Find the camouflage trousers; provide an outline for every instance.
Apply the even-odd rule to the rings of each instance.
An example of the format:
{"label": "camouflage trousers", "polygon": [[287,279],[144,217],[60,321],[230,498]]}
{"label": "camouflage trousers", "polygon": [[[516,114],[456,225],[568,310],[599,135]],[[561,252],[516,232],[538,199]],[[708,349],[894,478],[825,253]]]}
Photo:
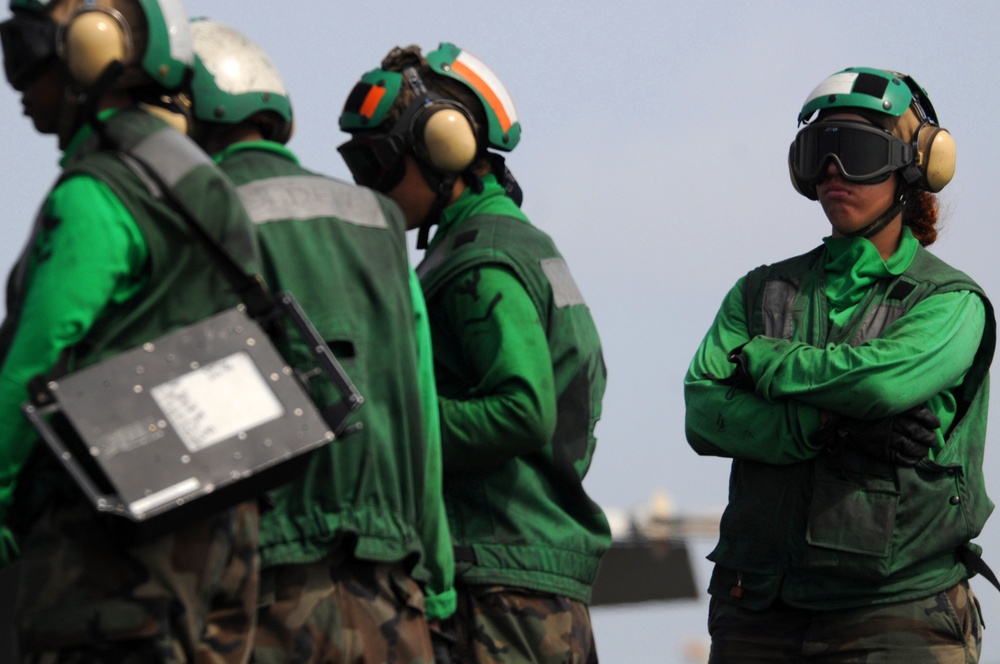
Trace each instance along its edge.
{"label": "camouflage trousers", "polygon": [[425,612],[423,592],[402,565],[344,559],[317,563],[281,566],[265,570],[262,576],[262,595],[252,664],[432,664],[434,660]]}
{"label": "camouflage trousers", "polygon": [[456,641],[452,656],[455,662],[485,664],[596,664],[598,660],[588,608],[584,603],[560,596],[507,586],[481,586],[458,584],[458,609],[454,618]]}
{"label": "camouflage trousers", "polygon": [[779,602],[762,611],[749,611],[728,602],[712,599],[709,614],[709,630],[713,640],[709,664],[771,664],[779,662],[823,664],[974,664],[979,661],[982,633],[982,626],[978,602],[965,581],[947,590],[921,600],[840,610],[812,611],[796,609]]}
{"label": "camouflage trousers", "polygon": [[158,537],[138,539],[132,534],[109,530],[107,517],[101,517],[80,500],[69,504],[50,506],[35,523],[24,540],[18,608],[18,636],[23,664],[245,664],[249,659],[257,603],[259,510],[256,501],[247,502]]}

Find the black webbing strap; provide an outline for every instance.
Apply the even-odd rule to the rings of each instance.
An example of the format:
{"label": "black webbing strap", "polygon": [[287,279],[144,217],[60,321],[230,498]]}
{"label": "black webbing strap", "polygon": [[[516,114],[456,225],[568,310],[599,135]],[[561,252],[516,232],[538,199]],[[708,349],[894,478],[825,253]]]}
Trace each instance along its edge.
{"label": "black webbing strap", "polygon": [[962,545],[958,550],[958,556],[960,561],[968,568],[981,575],[1000,591],[1000,581],[992,570],[981,556],[970,548]]}

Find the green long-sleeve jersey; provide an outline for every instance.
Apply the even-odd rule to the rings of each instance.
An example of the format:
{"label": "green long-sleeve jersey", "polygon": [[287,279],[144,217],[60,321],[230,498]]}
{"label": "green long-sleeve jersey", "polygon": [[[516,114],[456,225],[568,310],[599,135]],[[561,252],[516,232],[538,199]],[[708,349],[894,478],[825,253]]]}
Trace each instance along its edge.
{"label": "green long-sleeve jersey", "polygon": [[482,192],[468,190],[448,208],[418,270],[429,307],[441,414],[445,497],[453,539],[460,552],[459,577],[463,583],[506,585],[556,593],[587,602],[601,555],[610,542],[610,530],[601,509],[586,495],[581,482],[589,467],[596,444],[594,435],[606,379],[600,343],[589,311],[564,262],[549,237],[531,225],[492,176],[486,176]]}
{"label": "green long-sleeve jersey", "polygon": [[[272,492],[277,505],[262,517],[261,556],[263,567],[316,561],[340,546],[343,538],[357,538],[353,554],[366,561],[415,563],[414,577],[424,583],[429,618],[447,618],[455,609],[454,566],[442,495],[440,438],[428,319],[419,283],[407,262],[402,214],[392,201],[371,191],[316,174],[300,166],[293,152],[272,141],[238,142],[214,157],[234,182],[255,224],[267,280],[277,290],[290,291],[336,355],[366,401],[351,421],[363,424],[361,430],[316,452],[303,478]],[[291,354],[305,358],[303,368],[311,366],[309,355],[294,347]]]}
{"label": "green long-sleeve jersey", "polygon": [[[992,354],[995,332],[991,307],[973,281],[929,255],[905,229],[899,249],[886,262],[866,239],[826,239],[822,248],[804,256],[752,272],[731,290],[694,358],[685,379],[686,426],[689,443],[699,453],[734,458],[729,505],[723,519],[720,543],[711,557],[717,564],[710,591],[729,600],[745,594],[745,606],[762,606],[778,595],[792,604],[820,608],[899,600],[935,591],[965,575],[953,549],[975,536],[992,506],[983,493],[981,460],[985,422],[985,374]],[[812,442],[824,412],[870,420],[896,414],[924,403],[943,421],[936,446],[917,470],[891,468],[850,454],[842,458]],[[719,380],[733,373],[727,354],[740,346],[754,389],[735,389]],[[919,524],[935,533],[916,544],[911,531]]]}

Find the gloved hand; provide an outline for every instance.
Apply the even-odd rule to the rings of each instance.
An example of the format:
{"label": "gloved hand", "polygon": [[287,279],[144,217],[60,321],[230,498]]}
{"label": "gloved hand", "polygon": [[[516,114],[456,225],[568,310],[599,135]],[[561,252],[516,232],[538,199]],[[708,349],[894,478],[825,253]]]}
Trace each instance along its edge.
{"label": "gloved hand", "polygon": [[430,633],[435,664],[450,664],[454,661],[453,656],[453,649],[456,642],[456,638],[454,632],[450,628],[440,621],[435,620],[428,623]]}
{"label": "gloved hand", "polygon": [[821,444],[830,449],[842,449],[846,444],[872,457],[898,466],[913,467],[928,455],[929,450],[937,441],[935,430],[941,427],[940,419],[925,406],[918,406],[897,415],[868,421],[841,416],[834,416],[813,438],[814,443]]}

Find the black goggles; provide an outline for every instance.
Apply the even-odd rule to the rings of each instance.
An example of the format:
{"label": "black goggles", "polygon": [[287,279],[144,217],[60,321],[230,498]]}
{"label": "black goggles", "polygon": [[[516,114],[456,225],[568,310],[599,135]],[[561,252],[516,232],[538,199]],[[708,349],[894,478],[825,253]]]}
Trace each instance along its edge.
{"label": "black goggles", "polygon": [[362,135],[356,136],[337,148],[357,184],[385,193],[399,184],[405,173],[405,164],[404,157],[408,149],[408,142],[401,134]]}
{"label": "black goggles", "polygon": [[828,160],[834,160],[843,179],[863,184],[876,184],[885,181],[894,172],[910,164],[913,158],[912,147],[906,142],[876,127],[852,121],[825,121],[809,125],[800,130],[791,146],[790,164],[796,177],[811,184],[819,183],[826,175],[826,164]]}
{"label": "black goggles", "polygon": [[5,73],[8,81],[15,90],[24,91],[45,69],[57,55],[57,38],[58,26],[47,18],[17,15],[0,24],[0,40],[2,44]]}

